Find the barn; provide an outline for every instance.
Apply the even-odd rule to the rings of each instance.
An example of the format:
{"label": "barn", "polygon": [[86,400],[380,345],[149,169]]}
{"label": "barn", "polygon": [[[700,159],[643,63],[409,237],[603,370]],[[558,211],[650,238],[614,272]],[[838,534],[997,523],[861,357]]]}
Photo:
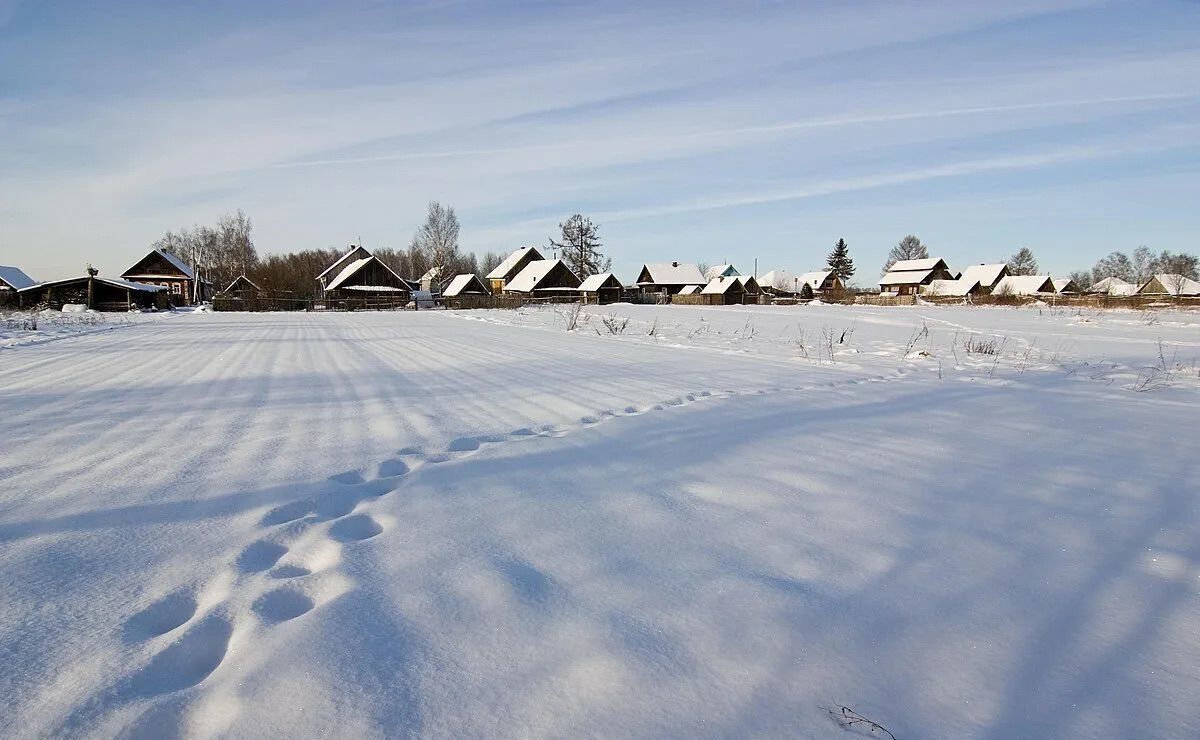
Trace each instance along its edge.
{"label": "barn", "polygon": [[506,291],[507,284],[526,268],[532,262],[545,260],[535,246],[525,246],[514,251],[486,276],[493,294],[499,294]]}
{"label": "barn", "polygon": [[612,272],[606,272],[587,277],[581,284],[579,290],[587,303],[607,304],[619,301],[622,285]]}
{"label": "barn", "polygon": [[84,305],[91,309],[107,312],[124,312],[136,309],[169,309],[171,299],[168,287],[134,282],[119,278],[107,278],[96,275],[85,276],[41,283],[24,288],[17,293],[18,307],[25,308],[42,306],[61,311],[64,305]]}
{"label": "barn", "polygon": [[686,285],[704,285],[708,283],[695,264],[675,262],[667,263],[647,263],[642,266],[635,283],[644,293],[664,293],[670,295],[679,293]]}
{"label": "barn", "polygon": [[577,296],[582,282],[566,265],[561,259],[529,261],[520,272],[505,284],[504,292],[546,298],[558,296]]}
{"label": "barn", "polygon": [[203,279],[198,279],[193,269],[175,255],[163,249],[153,249],[120,276],[124,280],[135,283],[161,286],[167,288],[172,305],[189,305],[210,300],[213,292],[211,283]]}

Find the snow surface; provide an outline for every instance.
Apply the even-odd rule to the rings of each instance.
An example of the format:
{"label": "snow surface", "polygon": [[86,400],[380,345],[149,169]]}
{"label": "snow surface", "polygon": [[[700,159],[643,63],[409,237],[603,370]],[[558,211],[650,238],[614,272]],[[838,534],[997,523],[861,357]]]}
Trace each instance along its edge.
{"label": "snow surface", "polygon": [[[1196,423],[1200,318],[1196,313],[945,307],[719,307],[589,306],[577,331],[565,332],[563,309],[329,314],[167,314],[106,332],[0,350],[0,737],[848,737],[829,712],[844,703],[904,738],[1191,738],[1200,735],[1200,523]],[[630,319],[619,336],[600,322],[607,315]],[[1159,364],[1167,366],[1146,393],[1134,389]],[[964,347],[994,340],[1000,354],[968,353]]]}

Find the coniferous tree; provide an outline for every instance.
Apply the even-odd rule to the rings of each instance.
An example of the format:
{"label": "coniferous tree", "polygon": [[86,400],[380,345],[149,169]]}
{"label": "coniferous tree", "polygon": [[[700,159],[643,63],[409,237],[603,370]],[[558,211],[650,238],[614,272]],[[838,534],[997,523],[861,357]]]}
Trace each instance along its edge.
{"label": "coniferous tree", "polygon": [[827,265],[837,276],[844,284],[854,274],[855,270],[853,260],[849,255],[848,246],[843,238],[840,237],[833,250],[829,255],[827,259]]}
{"label": "coniferous tree", "polygon": [[1032,253],[1028,248],[1023,247],[1009,259],[1007,265],[1010,274],[1016,276],[1034,275],[1038,274],[1039,267],[1037,262]]}

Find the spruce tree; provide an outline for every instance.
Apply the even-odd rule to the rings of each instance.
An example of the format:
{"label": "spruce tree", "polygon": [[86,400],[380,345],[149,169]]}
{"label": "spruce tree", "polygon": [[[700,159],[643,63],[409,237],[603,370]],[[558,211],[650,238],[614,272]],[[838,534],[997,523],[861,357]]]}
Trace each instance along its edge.
{"label": "spruce tree", "polygon": [[833,250],[829,255],[827,259],[827,265],[837,276],[844,283],[854,274],[855,270],[854,264],[852,259],[849,255],[848,244],[840,237]]}

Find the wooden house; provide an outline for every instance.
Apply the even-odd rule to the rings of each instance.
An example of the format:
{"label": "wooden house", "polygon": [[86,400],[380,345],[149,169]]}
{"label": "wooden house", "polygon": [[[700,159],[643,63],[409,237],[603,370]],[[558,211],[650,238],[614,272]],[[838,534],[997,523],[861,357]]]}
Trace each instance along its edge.
{"label": "wooden house", "polygon": [[827,292],[844,290],[844,284],[837,274],[831,270],[821,270],[803,273],[798,278],[800,285],[807,285],[814,295],[819,295]]}
{"label": "wooden house", "polygon": [[701,295],[707,297],[710,302],[717,305],[734,305],[741,304],[747,299],[747,285],[736,277],[717,277],[712,280],[700,291]]}
{"label": "wooden house", "polygon": [[642,266],[635,283],[644,293],[664,293],[670,295],[676,294],[687,285],[705,285],[711,281],[706,281],[698,268],[695,264],[675,262],[667,263],[647,263]]}
{"label": "wooden house", "polygon": [[118,278],[109,278],[93,275],[85,276],[35,284],[17,291],[18,307],[47,306],[55,310],[61,310],[64,305],[83,305],[93,310],[111,312],[129,311],[135,309],[170,308],[170,290],[165,286],[139,283]]}
{"label": "wooden house", "polygon": [[734,276],[726,276],[741,283],[743,287],[746,296],[753,296],[757,301],[757,297],[762,291],[759,283],[755,277],[746,275],[736,275]]}
{"label": "wooden house", "polygon": [[514,251],[486,276],[493,294],[498,294],[505,292],[507,284],[528,266],[532,262],[545,260],[535,246],[525,246]]}
{"label": "wooden house", "polygon": [[1081,292],[1079,286],[1069,277],[1052,277],[1051,281],[1054,292],[1060,294],[1077,294]]}
{"label": "wooden house", "polygon": [[585,301],[589,303],[608,304],[617,302],[620,297],[622,285],[612,272],[606,272],[587,277],[580,285],[579,290]]}
{"label": "wooden house", "polygon": [[467,295],[485,296],[490,295],[487,285],[474,274],[468,273],[455,276],[441,293],[445,297],[454,298]]}
{"label": "wooden house", "polygon": [[16,304],[18,291],[35,286],[38,283],[17,267],[0,265],[0,306],[12,304]]}
{"label": "wooden house", "polygon": [[1110,276],[1102,279],[1093,284],[1087,291],[1088,293],[1115,296],[1128,296],[1136,294],[1140,286],[1122,279],[1114,276]]}
{"label": "wooden house", "polygon": [[732,264],[723,264],[709,267],[703,273],[704,281],[710,281],[717,277],[728,277],[741,275]]}
{"label": "wooden house", "polygon": [[323,293],[326,302],[342,308],[393,308],[403,306],[410,300],[414,284],[402,278],[378,258],[363,250],[349,260],[338,260],[344,266],[332,277],[325,276]]}
{"label": "wooden house", "polygon": [[245,275],[241,275],[232,281],[221,293],[226,295],[243,293],[256,294],[263,293],[262,289]]}
{"label": "wooden house", "polygon": [[896,261],[879,281],[880,294],[893,296],[918,294],[922,286],[928,285],[932,280],[950,280],[955,279],[944,260],[936,258]]}
{"label": "wooden house", "polygon": [[1189,297],[1200,296],[1200,282],[1178,274],[1157,274],[1152,276],[1136,290],[1138,295],[1159,295],[1179,297]]}
{"label": "wooden house", "polygon": [[786,270],[778,269],[769,271],[758,277],[757,281],[762,291],[769,294],[779,296],[791,296],[797,294],[800,290],[799,277]]}
{"label": "wooden house", "polygon": [[345,267],[355,261],[367,258],[371,256],[370,252],[361,246],[350,245],[350,249],[330,265],[314,279],[320,284],[320,292],[322,296],[330,283]]}
{"label": "wooden house", "polygon": [[1003,263],[982,264],[969,266],[959,275],[959,279],[964,279],[968,281],[977,281],[979,285],[977,293],[985,295],[990,294],[1001,280],[1010,275],[1007,264]]}
{"label": "wooden house", "polygon": [[954,280],[933,280],[927,285],[921,287],[921,295],[933,297],[964,297],[978,295],[982,292],[980,281],[976,278],[961,277]]}
{"label": "wooden house", "polygon": [[1050,277],[1045,275],[1037,276],[1026,275],[1018,276],[1009,275],[1001,279],[992,291],[992,295],[1003,296],[1025,296],[1050,293],[1055,293],[1054,288]]}
{"label": "wooden house", "polygon": [[191,305],[209,300],[212,296],[212,284],[208,281],[197,277],[196,273],[177,256],[163,249],[153,249],[131,267],[121,274],[120,278],[134,283],[161,286],[167,288],[171,303],[175,305]]}
{"label": "wooden house", "polygon": [[534,297],[576,296],[581,285],[581,281],[567,266],[561,259],[529,261],[520,272],[505,284],[504,292],[508,293],[523,294]]}

